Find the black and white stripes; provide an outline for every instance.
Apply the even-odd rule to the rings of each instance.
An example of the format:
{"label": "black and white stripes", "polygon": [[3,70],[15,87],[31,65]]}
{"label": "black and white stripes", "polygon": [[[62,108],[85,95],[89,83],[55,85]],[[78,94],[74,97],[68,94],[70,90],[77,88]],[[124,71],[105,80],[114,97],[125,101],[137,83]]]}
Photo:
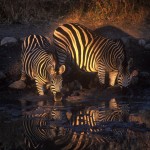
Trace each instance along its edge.
{"label": "black and white stripes", "polygon": [[56,61],[55,57],[51,54],[47,52],[51,47],[49,42],[44,36],[38,35],[31,35],[27,37],[26,37],[23,43],[22,48],[21,61],[22,59],[22,74],[21,79],[23,82],[26,78],[26,74],[27,75],[33,79],[35,80],[37,88],[39,95],[44,95],[44,85],[48,84],[51,90],[54,95],[54,99],[56,100],[57,94],[61,92],[62,84],[62,79],[61,75],[65,70],[65,66],[63,65],[60,67],[58,72],[55,71],[56,65]]}
{"label": "black and white stripes", "polygon": [[71,24],[65,24],[61,26],[58,27],[54,32],[54,44],[56,45],[57,49],[56,51],[58,56],[59,63],[60,65],[65,64],[67,64],[66,60],[68,56],[71,58],[72,62],[76,64],[79,68],[88,72],[98,72],[98,74],[99,80],[101,84],[105,84],[105,76],[106,72],[109,72],[109,76],[110,80],[109,84],[113,87],[118,74],[118,83],[121,87],[123,86],[125,87],[129,85],[131,80],[132,76],[129,72],[129,65],[127,61],[126,54],[124,48],[124,46],[122,42],[118,40],[115,41],[110,39],[105,38],[101,36],[96,36],[92,31],[81,25],[73,23],[69,23]]}

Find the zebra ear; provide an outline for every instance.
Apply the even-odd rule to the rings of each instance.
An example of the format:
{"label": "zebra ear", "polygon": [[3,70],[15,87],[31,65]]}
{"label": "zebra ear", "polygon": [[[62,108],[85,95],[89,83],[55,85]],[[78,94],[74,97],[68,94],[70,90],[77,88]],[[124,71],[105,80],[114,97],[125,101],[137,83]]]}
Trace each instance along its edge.
{"label": "zebra ear", "polygon": [[66,68],[65,65],[61,65],[59,68],[59,74],[60,74],[64,73]]}
{"label": "zebra ear", "polygon": [[52,75],[56,73],[54,67],[53,66],[49,66],[47,69],[47,71],[50,72],[48,73]]}

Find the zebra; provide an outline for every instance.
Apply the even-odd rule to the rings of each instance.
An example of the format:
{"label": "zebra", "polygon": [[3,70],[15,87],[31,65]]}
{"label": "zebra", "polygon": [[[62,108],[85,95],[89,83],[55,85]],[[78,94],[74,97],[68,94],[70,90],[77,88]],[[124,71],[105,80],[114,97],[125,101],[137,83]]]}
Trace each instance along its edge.
{"label": "zebra", "polygon": [[[107,133],[104,127],[99,124],[105,122],[124,121],[124,115],[129,111],[121,108],[123,107],[117,107],[112,111],[108,111],[103,114],[101,108],[94,106],[80,108],[77,110],[73,108],[72,110],[64,109],[55,106],[55,107],[46,110],[42,107],[35,110],[30,113],[26,113],[23,118],[23,125],[25,133],[26,145],[32,149],[40,148],[44,146],[46,141],[52,144],[53,143],[58,148],[66,150],[73,149],[88,149],[99,146],[101,144],[107,144],[111,142],[118,142],[123,137],[125,132],[124,130],[116,129],[115,128],[111,131]],[[70,117],[66,114],[69,113]],[[101,114],[103,117],[102,119]]]}
{"label": "zebra", "polygon": [[64,65],[60,66],[58,71],[55,70],[56,66],[56,60],[55,56],[51,53],[47,53],[50,48],[50,44],[49,42],[44,36],[40,35],[30,35],[24,39],[22,46],[22,51],[21,55],[22,67],[21,81],[25,81],[26,79],[26,75],[35,80],[37,89],[39,94],[40,95],[44,95],[44,86],[46,85],[47,88],[50,88],[54,96],[54,100],[57,101],[57,100],[61,100],[62,96],[61,94],[62,82],[62,72],[63,74],[65,70],[65,66]]}
{"label": "zebra", "polygon": [[102,86],[105,85],[105,76],[107,71],[109,74],[109,85],[114,87],[116,79],[118,80],[118,83],[121,88],[124,87],[128,87],[132,78],[135,75],[134,70],[131,74],[129,71],[132,62],[131,58],[128,62],[123,42],[120,41],[122,40],[114,40],[105,38],[101,36],[97,36],[97,35],[93,33],[93,31],[87,28],[82,25],[75,23],[71,23],[67,24],[64,24],[55,29],[53,35],[53,42],[56,47],[56,52],[58,57],[59,65],[68,64],[67,60],[69,59],[76,66],[81,70],[83,70],[87,72],[98,72],[99,81]]}

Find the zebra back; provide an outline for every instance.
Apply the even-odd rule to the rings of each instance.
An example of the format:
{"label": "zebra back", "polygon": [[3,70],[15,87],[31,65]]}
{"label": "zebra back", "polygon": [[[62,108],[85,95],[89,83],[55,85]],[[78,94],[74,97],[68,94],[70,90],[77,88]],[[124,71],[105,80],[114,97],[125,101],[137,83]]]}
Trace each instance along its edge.
{"label": "zebra back", "polygon": [[26,37],[25,38],[22,45],[22,53],[26,52],[24,51],[29,51],[33,50],[37,48],[43,49],[45,51],[50,52],[52,53],[53,51],[51,47],[51,45],[49,39],[44,36],[40,35],[36,35],[32,34],[34,35],[28,35],[30,36]]}

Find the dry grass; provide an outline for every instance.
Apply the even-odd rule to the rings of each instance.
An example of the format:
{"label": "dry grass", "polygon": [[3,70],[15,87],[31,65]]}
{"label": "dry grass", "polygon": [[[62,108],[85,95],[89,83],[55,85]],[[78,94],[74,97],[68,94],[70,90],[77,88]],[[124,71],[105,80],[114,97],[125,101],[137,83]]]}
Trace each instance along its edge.
{"label": "dry grass", "polygon": [[10,23],[15,22],[28,22],[43,21],[50,20],[55,17],[58,17],[66,12],[62,13],[63,9],[69,4],[67,3],[66,5],[65,1],[56,2],[51,0],[14,0],[0,0],[0,18],[1,22],[6,22]]}
{"label": "dry grass", "polygon": [[[55,23],[50,25],[55,29],[57,25],[64,23],[76,22],[84,25],[92,29],[103,26],[108,25],[112,25],[119,28],[136,37],[142,37],[140,30],[145,31],[145,28],[150,28],[147,26],[150,22],[147,21],[150,15],[150,1],[146,0],[75,0],[77,1],[69,0],[60,0],[56,1],[52,0],[13,0],[0,0],[0,22],[3,23],[42,23]],[[134,32],[134,28],[139,29],[139,33],[136,29]],[[146,31],[147,35],[149,33]]]}
{"label": "dry grass", "polygon": [[76,22],[88,20],[90,23],[99,24],[103,24],[109,22],[116,23],[116,24],[121,22],[127,24],[135,24],[143,21],[147,16],[149,12],[150,2],[150,1],[140,0],[85,0],[78,0],[74,1],[70,0],[60,0],[56,1],[50,0],[14,0],[0,0],[0,18],[1,22],[26,22],[45,21],[50,20],[54,18],[62,18],[67,22]]}
{"label": "dry grass", "polygon": [[138,0],[117,0],[119,1],[113,0],[90,0],[86,1],[84,0],[80,0],[80,3],[77,5],[81,7],[74,7],[71,11],[69,15],[64,19],[64,22],[82,22],[88,26],[91,27],[95,28],[95,27],[107,24],[111,24],[109,23],[116,25],[120,24],[121,25],[126,25],[126,26],[130,25],[141,24],[148,16],[149,15],[150,1]]}

